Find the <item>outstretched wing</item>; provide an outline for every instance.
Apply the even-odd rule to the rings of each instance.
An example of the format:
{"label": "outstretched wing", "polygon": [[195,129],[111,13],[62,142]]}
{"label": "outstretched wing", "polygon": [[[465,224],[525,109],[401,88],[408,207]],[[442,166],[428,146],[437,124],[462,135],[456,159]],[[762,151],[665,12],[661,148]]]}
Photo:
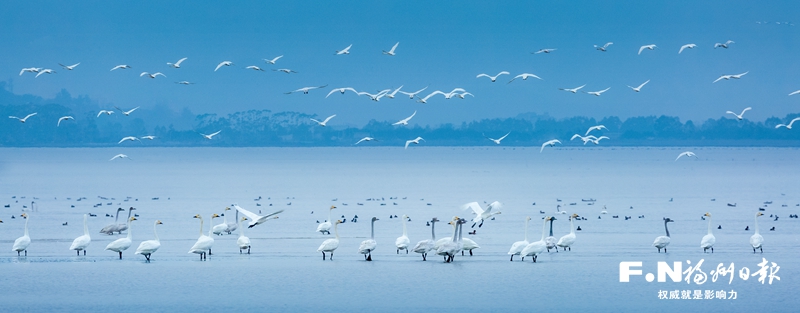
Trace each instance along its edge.
{"label": "outstretched wing", "polygon": [[252,212],[248,211],[249,210],[244,209],[237,205],[234,205],[234,208],[241,213],[251,220],[254,221],[258,220],[261,217]]}
{"label": "outstretched wing", "polygon": [[472,210],[473,214],[480,216],[483,212],[484,214],[484,209],[480,207],[479,203],[477,202],[472,202],[462,205],[461,208],[462,210],[466,210],[468,209]]}

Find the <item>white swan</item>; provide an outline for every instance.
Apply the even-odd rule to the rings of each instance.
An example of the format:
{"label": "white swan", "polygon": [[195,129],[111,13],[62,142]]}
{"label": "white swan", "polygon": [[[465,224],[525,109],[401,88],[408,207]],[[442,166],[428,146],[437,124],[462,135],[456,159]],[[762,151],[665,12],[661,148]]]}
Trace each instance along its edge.
{"label": "white swan", "polygon": [[380,219],[374,216],[371,220],[371,235],[370,239],[362,241],[359,247],[359,253],[364,254],[366,261],[372,261],[371,254],[372,251],[376,249],[377,243],[374,239],[374,222]]}
{"label": "white swan", "polygon": [[490,219],[492,216],[503,213],[499,211],[502,207],[502,203],[495,201],[488,205],[486,209],[481,208],[480,204],[477,202],[472,202],[462,205],[461,208],[463,210],[471,209],[476,216],[472,219],[473,224],[472,228],[480,222],[479,228],[483,226],[484,221]]}
{"label": "white swan", "polygon": [[403,85],[402,85],[393,91],[389,93],[385,94],[386,97],[392,99],[394,99],[395,95],[405,86]]}
{"label": "white swan", "polygon": [[562,248],[562,250],[567,250],[571,251],[571,245],[575,243],[576,239],[576,235],[574,226],[573,222],[575,218],[580,216],[577,214],[573,214],[569,217],[570,223],[570,234],[565,235],[560,238],[556,244],[557,246]]}
{"label": "white swan", "polygon": [[24,235],[16,239],[13,245],[12,250],[18,252],[18,257],[20,254],[23,250],[25,252],[25,256],[27,256],[27,248],[31,242],[28,231],[28,222],[29,218],[27,214],[24,213],[19,216],[25,218],[25,222]]}
{"label": "white swan", "polygon": [[60,118],[59,119],[57,123],[57,127],[59,127],[61,122],[65,120],[74,120],[74,117],[70,116],[64,116]]}
{"label": "white swan", "polygon": [[[240,223],[239,222],[239,216],[238,218],[239,212],[240,211],[236,210],[235,217],[233,221],[234,222],[231,222],[227,223],[227,227],[224,231],[230,234],[237,229],[238,229]],[[228,209],[230,208],[225,208]]]}
{"label": "white swan", "polygon": [[329,215],[328,219],[324,222],[319,224],[315,232],[319,232],[323,234],[330,234],[330,229],[332,225],[332,210],[336,208],[335,206],[331,206],[329,209]]}
{"label": "white swan", "polygon": [[405,148],[406,150],[410,143],[419,144],[419,140],[425,141],[422,137],[418,137],[412,140],[407,140],[405,144]]}
{"label": "white swan", "polygon": [[511,79],[507,84],[509,84],[518,78],[521,78],[522,80],[526,80],[531,77],[536,78],[540,80],[542,80],[540,77],[534,74],[528,73],[524,73],[520,74]]}
{"label": "white swan", "polygon": [[642,52],[642,51],[646,49],[653,50],[658,47],[654,44],[649,44],[651,45],[645,45],[640,47],[638,52],[639,56]]}
{"label": "white swan", "polygon": [[711,214],[707,212],[703,215],[708,217],[708,233],[702,238],[700,246],[705,254],[706,250],[711,249],[712,254],[714,250],[714,248],[713,247],[715,243],[715,237],[712,233],[711,218]]}
{"label": "white swan", "polygon": [[729,44],[734,43],[736,43],[735,42],[731,40],[728,40],[724,43],[715,43],[714,48],[716,49],[718,47],[725,48],[725,49],[729,48]]}
{"label": "white swan", "polygon": [[265,222],[271,219],[278,218],[274,216],[283,212],[285,210],[281,210],[262,216],[260,216],[254,213],[244,209],[237,205],[234,205],[234,207],[249,219],[252,220],[248,225],[248,228],[252,228]]}
{"label": "white swan", "polygon": [[229,66],[233,65],[233,62],[229,61],[224,61],[220,63],[216,66],[215,70],[215,72],[223,66]]}
{"label": "white swan", "polygon": [[497,139],[495,139],[488,137],[484,135],[484,137],[485,137],[490,140],[494,142],[495,144],[500,145],[502,140],[506,138],[510,133],[509,131],[508,133],[501,137]]}
{"label": "white swan", "polygon": [[356,142],[354,145],[357,145],[361,143],[361,142],[368,141],[374,141],[372,140],[378,141],[375,138],[371,137],[367,137],[369,136],[365,137]]}
{"label": "white swan", "polygon": [[298,92],[302,92],[304,94],[308,94],[310,90],[319,89],[327,87],[327,83],[326,85],[320,86],[315,86],[303,87],[293,91],[286,92],[283,94],[290,94]]}
{"label": "white swan", "polygon": [[132,221],[137,220],[135,217],[130,217],[127,222],[128,226],[127,236],[125,238],[121,238],[109,243],[105,249],[106,250],[114,251],[119,253],[119,259],[122,260],[122,252],[126,250],[131,246],[132,242],[132,231],[130,227]]}
{"label": "white swan", "polygon": [[225,214],[226,212],[232,210],[228,207],[226,207],[222,214],[223,220],[223,222],[212,227],[212,233],[216,235],[222,235],[222,233],[226,231],[228,227],[227,217]]}
{"label": "white swan", "polygon": [[283,54],[272,59],[264,59],[265,62],[269,64],[276,64],[276,61],[281,58],[283,57]]}
{"label": "white swan", "polygon": [[348,54],[350,53],[349,50],[352,46],[352,44],[349,45],[349,46],[341,50],[337,50],[335,54],[336,55]]}
{"label": "white swan", "polygon": [[[214,239],[210,236],[211,234],[211,228],[208,235],[203,235],[203,218],[198,214],[193,217],[200,219],[200,236],[196,242],[189,251],[188,253],[192,253],[199,254],[201,260],[207,259],[207,253],[211,256],[211,249],[214,243]],[[220,217],[216,214],[213,214],[210,221],[213,222],[213,218]]]}
{"label": "white swan", "polygon": [[636,92],[640,92],[642,87],[643,87],[651,80],[648,80],[646,81],[638,86],[639,87],[633,87],[628,85],[628,87],[632,89],[632,90]]}
{"label": "white swan", "polygon": [[23,118],[21,118],[14,116],[9,116],[10,119],[16,119],[20,121],[21,123],[25,123],[29,117],[30,117],[34,116],[38,114],[38,112],[36,113],[32,113],[27,115]]}
{"label": "white swan", "polygon": [[43,69],[37,73],[35,77],[36,78],[43,74],[50,74],[57,73],[53,70],[51,69]]}
{"label": "white swan", "polygon": [[776,129],[782,127],[784,127],[788,129],[792,129],[792,126],[794,122],[800,121],[800,117],[797,117],[793,119],[787,124],[779,124],[775,126]]}
{"label": "white swan", "polygon": [[204,134],[200,133],[203,137],[209,140],[212,140],[214,136],[218,135],[221,131],[221,130],[211,134]]}
{"label": "white swan", "polygon": [[532,54],[535,54],[544,53],[548,54],[552,52],[558,50],[554,48],[547,48],[545,49],[541,49],[535,52],[532,52]]}
{"label": "white swan", "polygon": [[401,218],[402,219],[403,231],[403,235],[397,238],[395,244],[397,249],[396,250],[396,251],[398,255],[400,250],[405,250],[408,255],[408,246],[410,243],[410,241],[407,235],[407,231],[406,222],[408,218],[408,216],[404,214]]}
{"label": "white swan", "polygon": [[518,241],[513,243],[508,253],[510,255],[511,255],[510,261],[513,261],[513,256],[516,255],[520,255],[521,251],[529,244],[528,237],[528,224],[531,219],[530,217],[526,217],[525,221],[524,234],[524,240],[522,241]]}
{"label": "white swan", "polygon": [[398,42],[388,51],[383,50],[383,54],[393,56],[395,56],[395,50],[399,44],[399,42]]}
{"label": "white swan", "polygon": [[154,221],[154,230],[155,240],[149,240],[141,242],[134,254],[138,254],[142,255],[146,257],[146,262],[150,263],[150,258],[151,254],[156,252],[161,246],[159,238],[157,234],[157,225],[164,224],[159,220]]}
{"label": "white swan", "polygon": [[126,141],[139,141],[141,140],[137,137],[133,136],[128,136],[123,138],[117,143],[120,144]]}
{"label": "white swan", "polygon": [[314,121],[315,122],[320,126],[322,127],[326,127],[327,126],[327,122],[331,120],[332,118],[336,116],[336,114],[329,116],[325,119],[322,121],[317,120],[312,118],[310,120]]}
{"label": "white swan", "polygon": [[[239,247],[240,253],[241,254],[242,254],[242,250],[247,249],[247,254],[250,254],[251,244],[249,237],[245,236],[244,227],[238,227],[239,229],[239,236],[237,239],[237,246]],[[242,219],[238,221],[240,223],[247,220],[247,217],[242,217]]]}
{"label": "white swan", "polygon": [[80,251],[83,251],[85,257],[86,253],[86,249],[91,242],[91,238],[88,231],[88,227],[87,222],[88,214],[84,214],[84,235],[77,237],[70,246],[70,250],[76,250],[77,255],[80,256]]}
{"label": "white swan", "polygon": [[585,84],[583,85],[578,87],[572,88],[559,88],[559,90],[562,90],[567,91],[573,93],[578,93],[576,92],[586,86]]}
{"label": "white swan", "polygon": [[609,87],[603,90],[598,91],[594,91],[586,92],[588,94],[592,95],[599,96],[603,93],[609,90],[611,88]]}
{"label": "white swan", "polygon": [[545,240],[546,223],[552,218],[550,217],[545,217],[543,224],[542,233],[541,239],[539,241],[533,242],[529,244],[519,253],[521,257],[524,262],[524,257],[528,256],[532,256],[533,262],[536,262],[537,256],[545,251],[547,246]]}
{"label": "white swan", "polygon": [[506,71],[502,71],[500,72],[494,76],[490,76],[484,73],[479,74],[475,77],[477,78],[484,77],[490,78],[491,82],[495,82],[498,77],[502,75],[509,75],[510,73]]}
{"label": "white swan", "polygon": [[[117,234],[121,234],[121,232],[127,230],[128,228],[128,224],[126,223],[119,223],[113,230],[113,231],[119,233]],[[133,207],[128,208],[129,212],[127,219],[130,219],[132,214],[132,210],[137,210]]]}
{"label": "white swan", "polygon": [[679,50],[679,55],[683,51],[688,48],[688,49],[692,49],[696,47],[696,44],[688,44],[681,46],[681,48]]}
{"label": "white swan", "polygon": [[417,111],[415,109],[414,113],[410,116],[397,122],[392,124],[393,125],[408,125],[408,122],[416,115]]}
{"label": "white swan", "polygon": [[674,160],[676,161],[682,157],[684,156],[691,157],[696,157],[695,153],[694,153],[690,151],[687,151],[680,153],[678,157]]}
{"label": "white swan", "polygon": [[318,252],[322,252],[323,256],[323,260],[325,260],[326,254],[325,256],[326,251],[330,253],[330,259],[332,262],[333,252],[338,248],[339,244],[338,225],[342,223],[340,219],[334,222],[334,232],[335,238],[324,240],[317,250]]}
{"label": "white swan", "polygon": [[608,42],[602,46],[600,46],[594,45],[595,49],[603,52],[606,52],[607,48],[614,43],[612,42]]}
{"label": "white swan", "polygon": [[126,210],[122,208],[118,208],[116,212],[115,222],[104,227],[100,230],[100,233],[109,234],[107,235],[112,235],[115,230],[116,229],[118,224],[119,212]]}
{"label": "white swan", "polygon": [[458,231],[460,230],[464,220],[460,219],[457,217],[449,223],[454,226],[454,232],[452,238],[448,238],[447,237],[448,241],[440,245],[437,249],[437,255],[441,255],[444,257],[445,263],[452,262],[455,255],[458,251],[462,251],[462,247],[458,241]]}
{"label": "white swan", "polygon": [[557,241],[555,237],[553,235],[553,222],[558,219],[554,218],[556,217],[551,217],[550,221],[550,225],[549,236],[545,238],[546,248],[548,253],[551,249],[555,249],[557,253],[559,251],[556,247]]}
{"label": "white swan", "polygon": [[351,91],[357,94],[358,94],[358,91],[351,87],[343,87],[341,88],[335,88],[330,91],[327,95],[326,98],[327,98],[332,94],[336,92],[341,92],[339,93],[343,94],[347,91]]}
{"label": "white swan", "polygon": [[140,108],[140,106],[138,106],[130,110],[126,111],[116,106],[114,107],[119,110],[123,115],[128,116],[133,112]]}
{"label": "white swan", "polygon": [[743,76],[749,73],[749,71],[746,72],[738,74],[733,74],[723,75],[718,78],[714,81],[712,82],[715,83],[723,79],[726,80],[735,79],[739,79]]}
{"label": "white swan", "polygon": [[550,146],[551,147],[555,146],[556,143],[561,144],[561,143],[559,140],[555,139],[551,140],[550,140],[542,144],[540,151],[540,154],[546,146]]}
{"label": "white swan", "polygon": [[174,63],[171,63],[169,62],[165,64],[169,65],[174,68],[180,68],[181,63],[189,58],[185,57],[183,58]]}
{"label": "white swan", "polygon": [[435,223],[439,221],[435,216],[430,222],[431,226],[432,235],[431,239],[422,240],[417,243],[412,250],[413,252],[422,254],[423,261],[426,261],[427,253],[435,249],[435,241],[436,243],[435,234]]}
{"label": "white swan", "polygon": [[763,248],[762,246],[763,242],[763,238],[761,234],[760,236],[758,222],[758,217],[763,215],[763,213],[759,212],[757,212],[755,216],[755,234],[751,236],[749,242],[752,247],[755,254],[757,248],[758,249],[763,253]]}
{"label": "white swan", "polygon": [[163,73],[159,72],[153,73],[146,72],[142,72],[140,75],[140,77],[145,76],[145,75],[152,79],[153,79],[160,75],[161,76],[166,77]]}
{"label": "white swan", "polygon": [[118,65],[114,67],[109,71],[112,71],[118,69],[127,69],[132,68],[132,67],[128,65],[124,65],[124,64],[122,65]]}
{"label": "white swan", "polygon": [[667,225],[668,222],[675,222],[669,218],[663,218],[664,221],[666,236],[657,236],[653,243],[653,246],[657,248],[659,253],[662,248],[663,248],[666,254],[667,250],[666,247],[669,245],[670,241],[670,237]]}
{"label": "white swan", "polygon": [[417,91],[413,92],[398,91],[401,93],[409,96],[410,99],[414,99],[420,93],[428,88],[427,86]]}
{"label": "white swan", "polygon": [[130,159],[127,155],[123,154],[118,154],[116,155],[109,160],[110,161],[112,161],[118,158],[125,158],[130,160]]}
{"label": "white swan", "polygon": [[730,111],[726,111],[727,114],[731,114],[735,116],[738,120],[742,120],[745,112],[752,109],[751,107],[748,107],[744,109],[740,114],[736,114],[735,112]]}

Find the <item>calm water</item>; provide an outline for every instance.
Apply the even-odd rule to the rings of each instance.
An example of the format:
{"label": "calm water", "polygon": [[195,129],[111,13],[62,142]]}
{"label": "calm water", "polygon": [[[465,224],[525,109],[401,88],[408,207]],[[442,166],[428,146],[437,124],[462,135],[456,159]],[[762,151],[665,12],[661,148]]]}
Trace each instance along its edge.
{"label": "calm water", "polygon": [[[634,311],[794,311],[800,271],[797,249],[800,245],[800,220],[788,216],[800,213],[800,189],[796,186],[800,149],[767,148],[556,148],[539,153],[539,148],[363,148],[238,148],[0,149],[0,203],[8,208],[0,207],[0,257],[0,299],[4,311],[216,311],[220,309],[290,311],[353,311],[357,310],[454,312],[498,310],[509,311],[551,310]],[[409,214],[408,234],[413,244],[431,236],[425,221],[435,216],[446,221],[455,215],[472,217],[457,207],[467,202],[502,201],[503,213],[479,228],[476,235],[463,234],[481,244],[473,256],[456,257],[454,264],[444,264],[437,255],[423,263],[419,254],[396,254],[393,242],[402,232],[401,220],[389,216]],[[707,274],[720,263],[757,270],[762,257],[780,266],[778,282],[762,284],[752,277],[745,282],[736,276],[730,285],[727,277],[702,284],[646,282],[643,276],[632,276],[630,283],[619,283],[619,261],[642,261],[644,273],[655,272],[657,261],[705,262],[702,269]],[[208,232],[209,217],[234,203],[263,214],[282,209],[281,217],[246,231],[252,242],[252,255],[239,255],[235,235],[217,236],[212,255],[204,262],[188,251],[199,235],[198,213],[206,219],[204,232]],[[569,232],[568,216],[555,213],[557,204],[588,219],[574,222],[582,228],[572,251],[544,254],[536,262],[509,262],[507,252],[511,244],[523,238],[524,217],[531,216],[528,238],[533,242],[541,236],[542,216],[556,216],[554,231],[556,238]],[[97,232],[115,220],[104,215],[133,206],[140,218],[132,226],[134,244],[119,261],[116,253],[102,249],[121,235],[108,236]],[[328,236],[315,233],[316,223],[326,220],[332,204],[334,220],[344,215],[348,222],[339,226],[341,243],[332,261],[323,261],[316,249]],[[737,300],[658,300],[658,290],[736,290]],[[14,239],[22,235],[24,220],[16,217],[35,200],[29,226],[32,242],[27,259],[11,251]],[[134,252],[140,241],[153,239],[153,221],[162,220],[157,232],[163,245],[148,264]],[[92,242],[85,257],[77,257],[68,247],[83,231],[83,213],[98,214],[88,221]],[[370,264],[357,251],[360,242],[369,237],[369,217],[381,218],[376,224],[377,249]],[[766,208],[759,222],[764,239],[764,254],[753,254],[748,242],[759,206]],[[698,245],[709,224],[699,217],[710,211],[717,241],[714,254],[703,254]],[[671,217],[669,254],[658,254],[651,245],[655,237],[664,234],[662,217]],[[452,236],[451,226],[442,223],[436,228],[438,237]],[[673,160],[686,149],[696,152],[698,159]],[[117,153],[126,153],[132,160],[107,160]],[[598,220],[604,205],[609,213]],[[594,206],[580,199],[596,199]]]}

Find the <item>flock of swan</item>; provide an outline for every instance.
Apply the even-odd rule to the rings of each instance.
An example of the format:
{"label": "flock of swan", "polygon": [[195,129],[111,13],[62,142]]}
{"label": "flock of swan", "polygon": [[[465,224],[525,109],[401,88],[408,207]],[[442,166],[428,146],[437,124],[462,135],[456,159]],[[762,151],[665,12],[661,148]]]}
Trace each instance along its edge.
{"label": "flock of swan", "polygon": [[[201,261],[211,255],[215,241],[214,237],[239,230],[236,245],[241,254],[250,254],[251,241],[244,231],[278,217],[284,210],[280,210],[264,215],[257,214],[234,204],[232,209],[228,206],[224,212],[234,210],[236,214],[233,221],[229,222],[225,214],[211,214],[209,220],[211,224],[215,218],[223,217],[223,223],[209,226],[206,234],[203,217],[199,214],[194,216],[200,223],[199,236],[187,253],[199,255]],[[457,254],[465,255],[480,247],[474,240],[463,237],[462,229],[468,220],[455,215],[448,223],[453,228],[451,237],[436,238],[435,224],[441,221],[435,217],[425,223],[431,227],[431,238],[418,241],[414,246],[408,235],[407,226],[408,216],[404,214],[401,218],[403,233],[395,240],[394,247],[397,254],[413,252],[421,255],[424,262],[430,252],[443,257],[445,263],[452,262]],[[513,242],[508,252],[511,261],[518,255],[523,262],[527,256],[535,263],[539,256],[552,250],[570,251],[577,238],[574,220],[582,218],[577,214],[568,215],[570,232],[557,239],[553,233],[553,222],[558,219],[554,216],[543,216],[542,221],[542,234],[538,241],[529,241],[528,232],[531,216],[525,217],[523,240]],[[104,249],[117,253],[119,258],[133,245],[132,230],[132,222],[137,221],[138,215],[130,216],[135,208],[130,207],[125,223],[118,223],[124,209],[117,209],[115,221],[101,229],[100,233],[110,235],[127,231],[127,235],[108,244]],[[322,254],[322,260],[333,260],[334,253],[340,246],[338,227],[344,220],[332,220],[332,212],[337,206],[329,206],[327,221],[317,224],[316,232],[326,235],[333,233],[334,237],[324,240],[316,250]],[[474,216],[471,220],[473,227],[482,227],[484,222],[501,213],[502,203],[495,201],[483,207],[477,202],[472,202],[462,205],[460,209],[471,211]],[[154,239],[142,241],[134,253],[145,257],[145,262],[150,262],[152,254],[156,253],[161,245],[158,235],[158,225],[164,224],[159,220],[155,220],[153,226]],[[76,256],[85,255],[92,240],[87,222],[89,214],[83,214],[83,235],[74,239],[68,250],[76,251]],[[370,237],[360,243],[357,251],[368,261],[373,261],[372,253],[378,246],[375,236],[375,222],[380,220],[373,216],[370,221]],[[24,235],[15,240],[12,249],[19,256],[27,256],[31,240],[28,229],[31,214],[27,212],[19,216],[25,219]],[[700,246],[705,254],[709,249],[713,253],[716,239],[713,233],[711,214],[706,212],[703,217],[708,219],[708,233],[701,238]],[[668,223],[675,221],[667,217],[663,218],[665,235],[656,237],[652,245],[660,253],[662,249],[666,252],[671,240]],[[763,236],[759,233],[758,217],[764,214],[758,211],[755,216],[755,232],[750,238],[749,243],[755,254],[757,250],[763,253]],[[566,215],[567,211],[559,211],[556,213]],[[547,227],[549,222],[550,226],[548,236]],[[239,213],[245,215],[239,219]],[[602,214],[607,213],[604,207]]]}

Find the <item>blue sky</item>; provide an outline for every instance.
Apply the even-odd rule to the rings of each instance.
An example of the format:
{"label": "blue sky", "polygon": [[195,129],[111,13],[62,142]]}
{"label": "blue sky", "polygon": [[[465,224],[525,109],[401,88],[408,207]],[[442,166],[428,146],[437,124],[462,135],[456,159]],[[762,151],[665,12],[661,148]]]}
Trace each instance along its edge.
{"label": "blue sky", "polygon": [[[800,95],[789,97],[787,93],[800,89],[800,62],[796,63],[799,27],[774,22],[799,22],[800,3],[789,1],[525,1],[496,3],[401,1],[207,3],[190,1],[102,1],[73,3],[53,1],[7,1],[0,4],[0,40],[3,44],[0,79],[12,84],[12,92],[51,98],[63,88],[75,95],[86,95],[106,106],[188,108],[196,113],[227,113],[251,109],[289,110],[325,116],[337,114],[334,125],[362,126],[371,119],[395,121],[418,109],[414,122],[424,125],[513,116],[526,112],[547,113],[555,117],[669,115],[700,121],[752,106],[746,117],[758,120],[800,111]],[[350,86],[368,92],[402,86],[405,91],[463,88],[474,94],[475,98],[446,100],[440,97],[423,104],[401,97],[373,102],[362,96],[336,94],[324,99],[330,88]],[[527,71],[545,79],[505,83],[512,77],[504,76],[495,83],[474,77],[480,73],[495,74],[504,70],[515,75]],[[33,74],[17,75],[22,67],[50,67],[59,73],[35,78]],[[585,92],[612,88],[600,97],[557,90],[586,84]],[[296,88],[328,84],[328,88],[308,94],[283,94]],[[712,83],[719,75],[740,73],[750,71],[742,79]],[[138,76],[142,71],[165,73],[168,78],[146,79]],[[660,48],[637,55],[639,46],[656,43]],[[224,60],[233,61],[236,65],[213,72],[215,65]],[[181,69],[169,68],[165,62],[173,62],[188,56]],[[651,82],[636,94],[625,85],[636,86],[650,78]],[[57,63],[70,64],[82,62],[74,71],[63,71]],[[735,41],[728,49],[713,49],[714,42]],[[596,51],[592,45],[614,42],[607,52]],[[334,55],[334,51],[352,44],[351,55]],[[300,73],[288,75],[269,70],[273,68],[290,68]],[[395,57],[380,54],[400,41]],[[677,54],[681,44],[695,43],[699,47]],[[266,64],[261,59],[284,55],[275,66]],[[134,68],[109,72],[113,65],[129,64]],[[258,65],[268,72],[245,71],[247,65]],[[542,48],[557,48],[551,54],[530,54]],[[189,86],[174,84],[182,79],[197,83]]]}

